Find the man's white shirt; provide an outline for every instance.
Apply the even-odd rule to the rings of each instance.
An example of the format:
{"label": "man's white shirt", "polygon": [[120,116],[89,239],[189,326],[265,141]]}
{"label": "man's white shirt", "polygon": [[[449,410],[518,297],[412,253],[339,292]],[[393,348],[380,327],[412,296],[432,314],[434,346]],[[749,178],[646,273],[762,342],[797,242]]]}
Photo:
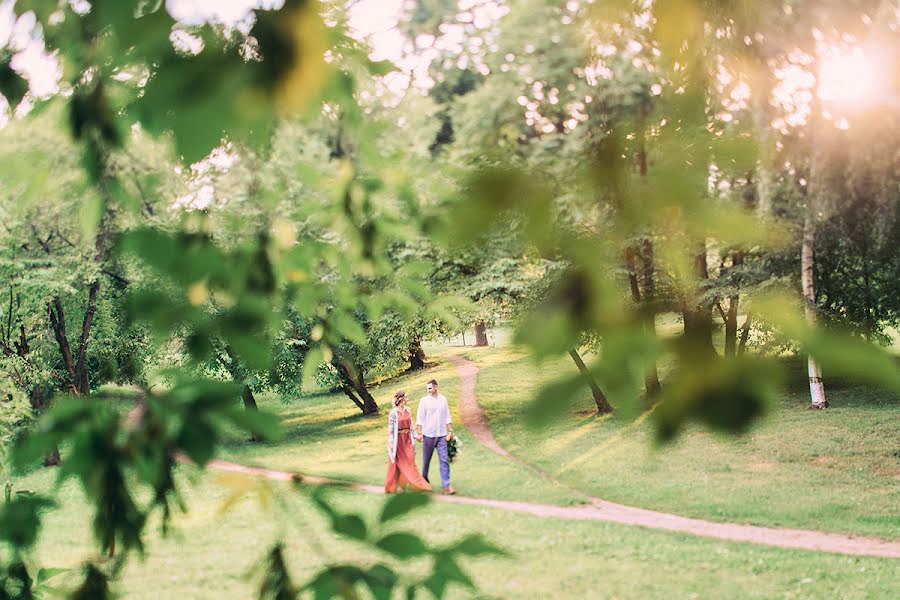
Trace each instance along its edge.
{"label": "man's white shirt", "polygon": [[434,396],[428,394],[419,400],[417,411],[416,424],[422,427],[422,434],[427,437],[445,437],[448,433],[447,425],[450,421],[450,416],[448,403],[446,397],[441,394]]}

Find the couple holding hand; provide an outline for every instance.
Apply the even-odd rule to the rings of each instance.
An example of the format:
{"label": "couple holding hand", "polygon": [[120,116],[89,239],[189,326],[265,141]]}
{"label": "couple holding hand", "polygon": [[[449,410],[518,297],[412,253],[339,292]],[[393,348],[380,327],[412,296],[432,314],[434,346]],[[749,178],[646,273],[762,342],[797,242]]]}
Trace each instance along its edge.
{"label": "couple holding hand", "polygon": [[[442,488],[444,494],[454,494],[455,490],[450,483],[450,471],[448,451],[448,442],[454,438],[448,403],[446,397],[438,393],[438,383],[432,379],[427,384],[427,394],[418,403],[415,430],[413,428],[412,418],[405,392],[401,390],[394,394],[393,407],[388,418],[388,450],[389,460],[385,483],[385,492],[392,493],[407,486],[420,491],[428,491],[432,490],[428,477],[430,462],[436,449],[439,457]],[[418,472],[415,462],[414,449],[414,441],[422,442],[423,448],[422,456],[423,464],[422,474]]]}

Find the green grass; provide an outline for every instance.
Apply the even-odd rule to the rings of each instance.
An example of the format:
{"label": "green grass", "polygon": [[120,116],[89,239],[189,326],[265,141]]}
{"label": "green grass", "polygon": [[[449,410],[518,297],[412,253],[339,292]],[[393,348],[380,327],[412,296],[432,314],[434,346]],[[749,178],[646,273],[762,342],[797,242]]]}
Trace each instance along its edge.
{"label": "green grass", "polygon": [[[415,403],[428,379],[436,377],[449,400],[458,424],[459,379],[442,355],[462,351],[481,363],[478,391],[501,443],[521,457],[558,476],[558,485],[487,451],[457,425],[464,451],[453,467],[453,485],[466,495],[562,504],[579,504],[589,494],[645,507],[712,519],[821,529],[898,538],[898,400],[857,387],[831,391],[832,410],[822,413],[807,412],[800,390],[786,395],[774,416],[752,433],[734,441],[692,430],[672,446],[652,451],[648,423],[629,424],[576,412],[545,431],[533,432],[521,426],[521,413],[534,387],[563,370],[575,368],[564,361],[533,367],[526,358],[501,344],[501,348],[429,350],[438,363],[426,371],[383,384],[372,392],[384,406],[396,388],[404,387]],[[706,598],[899,598],[898,560],[841,556],[717,541],[623,525],[542,518],[494,509],[435,502],[400,524],[442,545],[476,531],[510,552],[510,557],[470,560],[465,563],[483,597],[508,598]],[[284,539],[294,581],[303,581],[328,561],[356,561],[368,565],[377,558],[355,543],[331,539],[320,515],[298,493],[277,482],[256,485],[278,500],[264,507],[252,492],[226,513],[220,512],[234,485],[221,475],[182,467],[180,476],[189,510],[175,519],[174,533],[165,539],[155,528],[149,531],[147,559],[129,561],[118,588],[125,598],[252,598],[258,579],[247,572],[276,540]],[[386,416],[365,417],[341,394],[316,394],[285,403],[270,397],[259,398],[262,408],[277,412],[285,419],[287,436],[279,444],[252,444],[235,434],[228,439],[220,456],[239,462],[381,484],[386,466]],[[77,485],[67,483],[60,492],[60,507],[48,514],[36,557],[43,566],[75,567],[96,553],[90,544],[89,510]],[[336,491],[339,503],[371,517],[382,503],[375,495]],[[40,469],[15,482],[18,488],[49,490],[56,472]],[[416,561],[395,567],[412,577],[427,566]],[[463,588],[453,588],[448,598],[470,597]],[[589,395],[581,409],[591,409]]]}
{"label": "green grass", "polygon": [[[435,502],[402,521],[397,528],[425,534],[431,544],[447,544],[471,532],[482,532],[508,552],[508,557],[463,561],[483,597],[506,598],[706,598],[889,598],[900,593],[896,560],[842,556],[731,543],[607,523],[544,519],[505,511]],[[176,533],[165,539],[153,532],[149,537],[147,559],[132,558],[116,588],[129,600],[182,598],[207,599],[252,598],[259,577],[250,572],[276,540],[285,540],[290,572],[296,582],[305,581],[327,561],[372,564],[377,558],[359,544],[331,539],[319,514],[298,494],[283,484],[261,484],[280,500],[264,508],[253,493],[224,514],[219,511],[231,491],[216,474],[201,475],[185,492],[190,512],[175,519]],[[62,507],[48,515],[37,557],[42,564],[75,566],[90,556],[87,508],[76,485],[67,485],[61,493]],[[381,502],[369,494],[336,492],[341,507],[358,511],[372,520]],[[429,565],[416,561],[391,564],[408,578],[421,574]],[[32,487],[48,487],[51,475],[43,471],[28,478]],[[451,588],[448,598],[472,597],[464,588]]]}
{"label": "green grass", "polygon": [[746,435],[728,438],[691,427],[674,444],[655,448],[650,418],[632,422],[591,414],[593,403],[586,389],[583,405],[538,432],[523,425],[521,415],[530,399],[529,391],[576,367],[563,359],[536,366],[527,357],[508,348],[486,350],[468,349],[465,354],[483,366],[479,375],[478,394],[498,441],[510,451],[585,493],[614,501],[689,516],[726,521],[872,535],[892,539],[900,539],[900,397],[866,387],[840,384],[829,387],[829,411],[807,411],[808,401],[801,377],[794,377],[789,390],[779,400],[772,415]]}

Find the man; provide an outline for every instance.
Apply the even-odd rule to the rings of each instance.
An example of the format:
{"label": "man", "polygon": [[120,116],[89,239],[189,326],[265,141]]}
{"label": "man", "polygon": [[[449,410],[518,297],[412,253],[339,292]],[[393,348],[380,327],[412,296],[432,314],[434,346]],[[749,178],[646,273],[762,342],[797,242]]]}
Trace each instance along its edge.
{"label": "man", "polygon": [[450,483],[450,470],[447,443],[454,438],[448,403],[446,397],[438,393],[438,383],[432,379],[427,384],[427,395],[420,399],[417,410],[416,423],[416,439],[422,443],[423,451],[423,468],[422,475],[428,480],[430,461],[436,448],[439,459],[442,488],[444,494],[455,494],[455,490]]}

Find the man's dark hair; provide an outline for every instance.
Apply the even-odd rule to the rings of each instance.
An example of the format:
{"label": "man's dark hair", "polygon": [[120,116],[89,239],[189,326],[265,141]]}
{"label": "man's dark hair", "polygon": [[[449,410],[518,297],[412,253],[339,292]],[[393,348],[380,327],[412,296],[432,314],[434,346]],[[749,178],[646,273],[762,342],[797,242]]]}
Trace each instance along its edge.
{"label": "man's dark hair", "polygon": [[434,379],[432,379],[428,381],[426,385],[430,385],[429,384],[437,386],[438,384],[438,382]]}

